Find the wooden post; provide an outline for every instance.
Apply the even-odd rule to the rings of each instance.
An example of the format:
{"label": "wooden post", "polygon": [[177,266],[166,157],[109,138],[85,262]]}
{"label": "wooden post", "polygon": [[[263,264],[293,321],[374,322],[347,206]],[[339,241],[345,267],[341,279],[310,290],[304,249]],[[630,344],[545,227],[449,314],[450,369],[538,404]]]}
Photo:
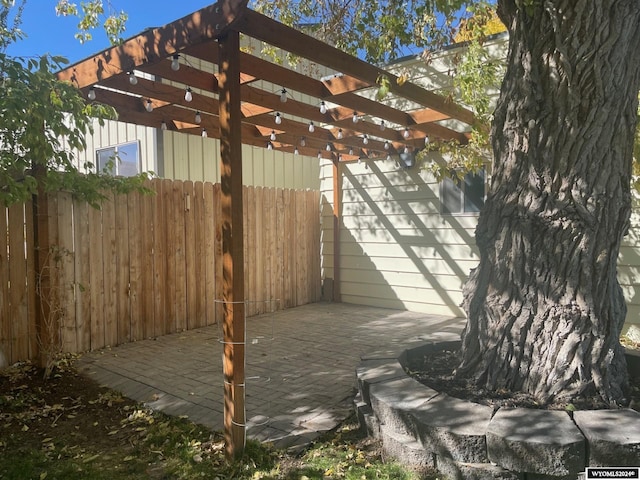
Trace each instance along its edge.
{"label": "wooden post", "polygon": [[219,81],[220,132],[221,198],[221,216],[223,263],[223,298],[224,312],[223,335],[224,354],[223,363],[224,393],[224,427],[227,459],[237,458],[243,453],[245,444],[245,325],[244,282],[243,229],[242,173],[242,148],[241,135],[239,35],[238,31],[230,31],[219,39]]}
{"label": "wooden post", "polygon": [[333,282],[333,302],[341,302],[340,275],[340,235],[341,221],[342,199],[342,184],[341,169],[338,156],[334,155],[333,160],[333,221],[333,243],[334,247],[333,258],[334,284]]}

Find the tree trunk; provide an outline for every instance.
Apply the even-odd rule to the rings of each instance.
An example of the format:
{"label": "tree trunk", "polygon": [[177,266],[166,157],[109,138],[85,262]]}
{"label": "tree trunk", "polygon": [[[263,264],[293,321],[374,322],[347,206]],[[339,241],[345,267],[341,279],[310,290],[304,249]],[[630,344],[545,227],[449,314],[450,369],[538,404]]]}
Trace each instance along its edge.
{"label": "tree trunk", "polygon": [[494,157],[491,187],[477,227],[476,239],[480,252],[480,265],[472,271],[463,293],[468,322],[463,334],[463,360],[457,374],[474,376],[478,384],[492,390],[502,389],[532,393],[541,403],[580,397],[599,398],[609,405],[622,404],[628,383],[625,359],[618,339],[627,313],[624,298],[615,274],[621,240],[628,230],[631,206],[630,180],[640,74],[640,0],[498,0],[499,15],[509,29],[510,41],[507,70],[494,118],[492,134]]}

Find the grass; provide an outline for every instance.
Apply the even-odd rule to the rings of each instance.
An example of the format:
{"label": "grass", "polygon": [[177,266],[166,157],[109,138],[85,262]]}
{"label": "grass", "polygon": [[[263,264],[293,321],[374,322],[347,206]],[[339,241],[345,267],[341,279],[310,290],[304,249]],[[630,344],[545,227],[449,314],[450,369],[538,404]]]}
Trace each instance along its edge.
{"label": "grass", "polygon": [[224,442],[219,432],[213,432],[184,418],[171,417],[148,409],[79,375],[70,362],[63,362],[53,377],[44,381],[41,371],[29,364],[18,365],[0,373],[0,479],[66,479],[116,480],[123,479],[191,479],[228,480],[235,479],[334,480],[416,480],[420,478],[437,479],[438,475],[423,477],[397,464],[384,461],[379,443],[362,435],[353,420],[348,421],[301,453],[296,454],[249,441],[243,458],[229,464],[224,458]]}

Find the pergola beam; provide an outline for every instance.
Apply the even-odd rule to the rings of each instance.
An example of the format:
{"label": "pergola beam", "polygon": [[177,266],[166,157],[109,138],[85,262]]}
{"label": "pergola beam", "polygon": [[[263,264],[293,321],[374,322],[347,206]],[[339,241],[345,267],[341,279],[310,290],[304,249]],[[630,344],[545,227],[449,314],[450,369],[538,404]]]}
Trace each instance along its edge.
{"label": "pergola beam", "polygon": [[90,58],[79,62],[59,73],[58,79],[72,82],[80,88],[93,84],[117,74],[133,70],[144,64],[158,63],[194,43],[202,43],[204,39],[215,39],[229,29],[246,10],[247,0],[221,0],[213,4],[162,27],[150,29],[124,42],[120,45],[109,48]]}

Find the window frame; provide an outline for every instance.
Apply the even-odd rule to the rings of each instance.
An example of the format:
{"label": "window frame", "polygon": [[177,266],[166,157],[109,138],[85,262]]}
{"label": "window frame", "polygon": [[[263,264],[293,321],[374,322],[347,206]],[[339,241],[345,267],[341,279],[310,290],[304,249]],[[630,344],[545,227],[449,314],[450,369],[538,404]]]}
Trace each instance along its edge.
{"label": "window frame", "polygon": [[[106,173],[114,176],[129,177],[137,175],[141,173],[141,147],[140,140],[136,139],[136,140],[129,141],[103,147],[95,148],[95,166],[97,174]],[[135,158],[135,173],[127,172],[123,173],[121,172],[122,164],[133,165],[134,162],[125,162],[119,155],[121,148],[123,151],[125,147],[131,147],[134,146]],[[118,155],[117,159],[114,165],[115,172],[104,172],[101,163],[101,155],[108,150],[112,152],[107,159],[111,158],[113,156]]]}
{"label": "window frame", "polygon": [[[484,205],[486,198],[486,178],[487,174],[485,166],[477,172],[469,172],[461,179],[455,179],[447,177],[440,182],[440,214],[444,216],[475,216],[479,214]],[[469,204],[468,199],[467,189],[471,182],[467,181],[469,176],[482,177],[482,193],[481,198],[473,198],[470,203],[474,205],[480,203],[479,209],[468,209],[467,205]],[[451,199],[455,196],[458,204],[456,209],[451,209],[451,204],[447,202],[447,198]],[[447,184],[453,185],[447,188]]]}

